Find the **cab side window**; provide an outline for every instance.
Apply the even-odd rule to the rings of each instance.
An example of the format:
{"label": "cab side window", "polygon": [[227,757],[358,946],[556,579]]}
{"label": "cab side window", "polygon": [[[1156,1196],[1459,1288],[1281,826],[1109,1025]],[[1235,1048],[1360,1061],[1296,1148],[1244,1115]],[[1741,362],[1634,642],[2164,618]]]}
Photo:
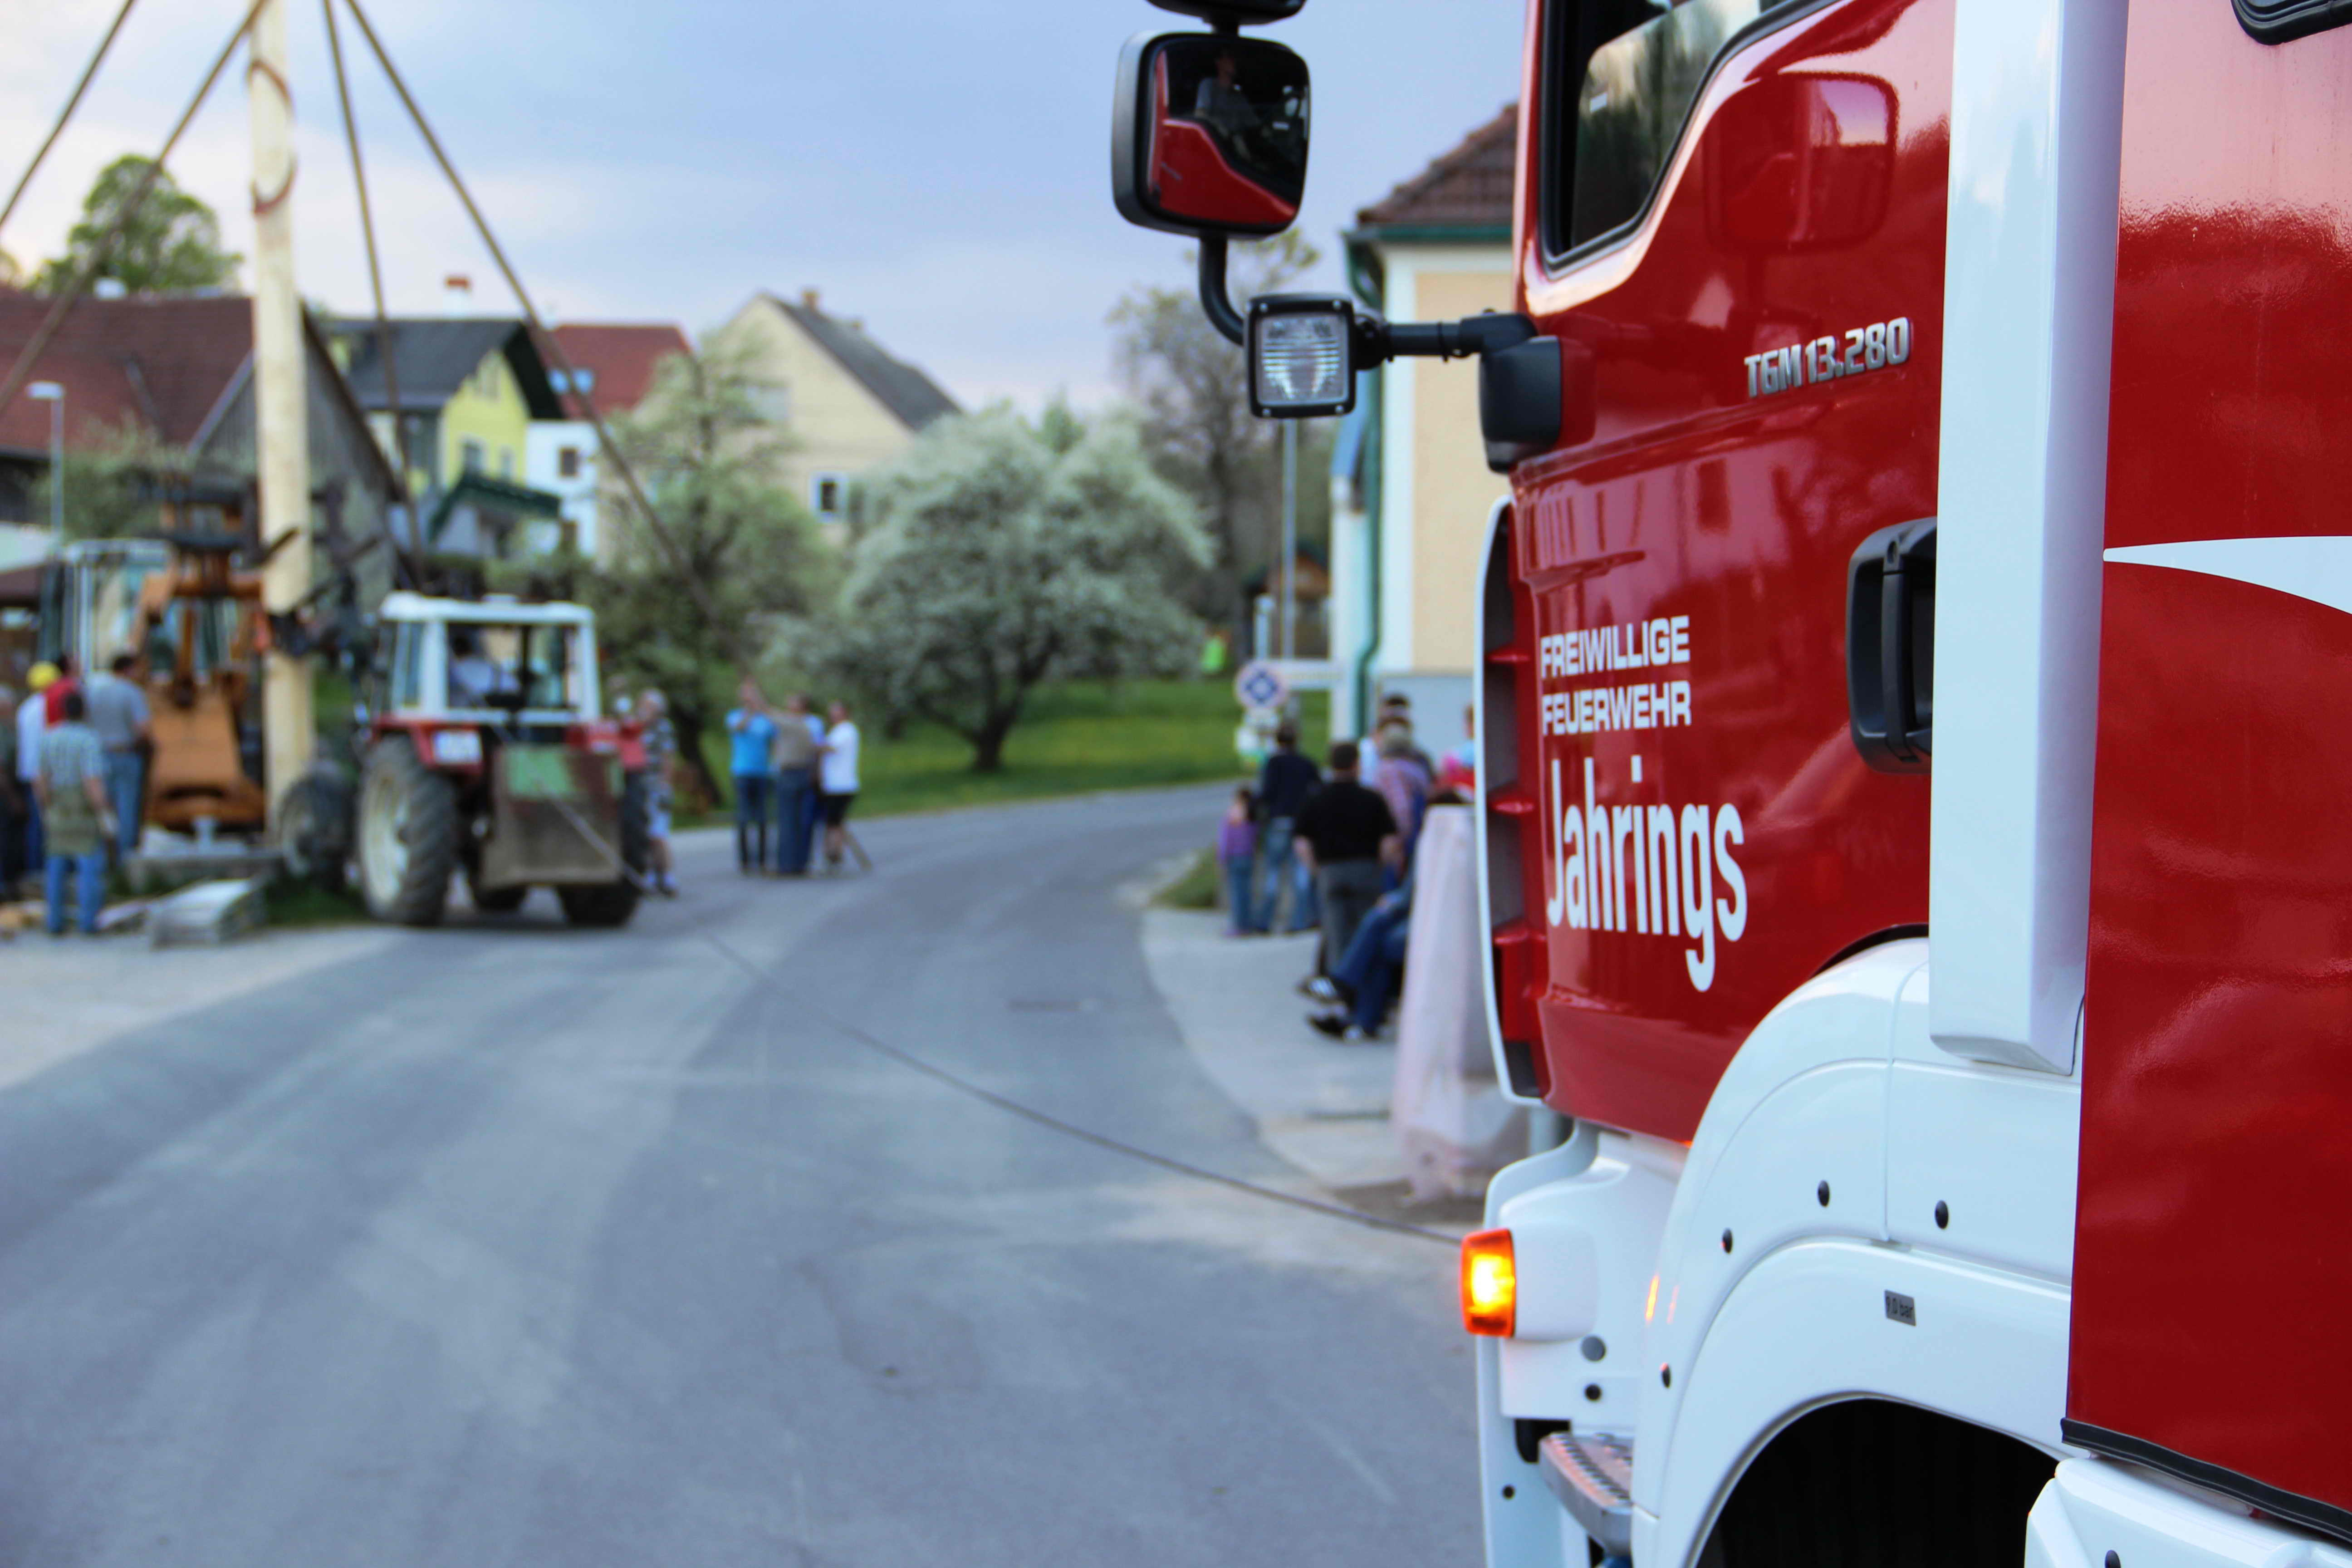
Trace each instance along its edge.
{"label": "cab side window", "polygon": [[1715,61],[1730,40],[1769,13],[1797,8],[1794,0],[1556,0],[1548,16],[1543,138],[1547,170],[1541,213],[1547,255],[1556,260],[1635,221],[1668,165],[1685,122]]}

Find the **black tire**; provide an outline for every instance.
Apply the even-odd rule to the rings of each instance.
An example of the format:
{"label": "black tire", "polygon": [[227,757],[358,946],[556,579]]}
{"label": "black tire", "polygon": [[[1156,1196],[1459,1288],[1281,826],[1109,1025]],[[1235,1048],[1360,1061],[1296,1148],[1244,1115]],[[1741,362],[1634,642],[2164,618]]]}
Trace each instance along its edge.
{"label": "black tire", "polygon": [[630,921],[640,899],[640,883],[649,860],[649,807],[646,784],[643,774],[633,773],[627,776],[621,804],[620,845],[623,860],[634,875],[604,884],[562,887],[556,889],[567,921],[575,926],[617,928]]}
{"label": "black tire", "polygon": [[354,840],[355,792],[341,767],[321,762],[307,772],[281,796],[272,834],[272,842],[280,853],[284,877],[294,882],[339,892],[345,884]]}
{"label": "black tire", "polygon": [[392,735],[376,743],[367,754],[360,793],[357,839],[362,894],[373,918],[416,927],[436,926],[444,915],[450,881],[459,863],[460,823],[455,791],[449,780],[425,766],[408,738]]}

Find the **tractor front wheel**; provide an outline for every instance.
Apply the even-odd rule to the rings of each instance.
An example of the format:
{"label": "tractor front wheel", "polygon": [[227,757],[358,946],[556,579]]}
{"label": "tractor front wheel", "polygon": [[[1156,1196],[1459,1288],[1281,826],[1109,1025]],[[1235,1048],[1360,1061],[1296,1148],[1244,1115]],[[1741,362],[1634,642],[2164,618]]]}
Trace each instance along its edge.
{"label": "tractor front wheel", "polygon": [[459,861],[460,826],[455,791],[449,780],[427,768],[406,736],[387,736],[369,751],[361,791],[358,841],[362,891],[371,915],[382,921],[420,927],[438,924],[443,915],[450,881]]}

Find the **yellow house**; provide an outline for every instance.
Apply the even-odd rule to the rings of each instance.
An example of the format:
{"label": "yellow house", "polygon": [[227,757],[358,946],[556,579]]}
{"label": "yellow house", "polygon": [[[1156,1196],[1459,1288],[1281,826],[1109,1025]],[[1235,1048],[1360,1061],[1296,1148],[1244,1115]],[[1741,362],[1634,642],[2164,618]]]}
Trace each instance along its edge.
{"label": "yellow house", "polygon": [[763,290],[709,335],[706,346],[717,352],[742,352],[758,377],[769,384],[770,417],[790,434],[779,477],[823,523],[845,527],[850,486],[860,475],[900,453],[924,426],[960,407],[925,372],[891,355],[865,332],[863,321],[824,313],[816,290],[808,289],[794,303]]}
{"label": "yellow house", "polygon": [[392,390],[396,384],[402,429],[406,437],[410,489],[417,502],[425,549],[442,553],[503,556],[545,550],[564,540],[560,498],[527,485],[529,431],[533,420],[561,419],[564,412],[525,323],[516,318],[392,318],[386,345],[371,318],[338,321],[331,328],[335,353],[390,461],[398,462]]}
{"label": "yellow house", "polygon": [[[1477,661],[1476,573],[1489,511],[1508,484],[1486,468],[1478,415],[1475,362],[1400,358],[1370,375],[1335,451],[1332,569],[1332,652],[1339,666],[1334,699],[1334,733],[1360,732],[1380,697],[1401,692],[1412,702],[1417,741],[1433,754],[1465,738],[1465,713]],[[1359,215],[1357,226],[1343,237],[1351,286],[1364,304],[1391,321],[1436,321],[1512,308],[1511,248],[1517,118],[1514,105]]]}

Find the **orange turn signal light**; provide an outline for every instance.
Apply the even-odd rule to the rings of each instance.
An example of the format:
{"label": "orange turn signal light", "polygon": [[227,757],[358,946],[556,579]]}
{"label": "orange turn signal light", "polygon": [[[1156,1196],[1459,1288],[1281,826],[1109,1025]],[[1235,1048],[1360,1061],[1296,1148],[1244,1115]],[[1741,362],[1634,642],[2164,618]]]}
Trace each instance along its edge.
{"label": "orange turn signal light", "polygon": [[1496,1229],[1469,1234],[1462,1243],[1461,1292],[1465,1328],[1472,1335],[1508,1337],[1515,1333],[1517,1282],[1512,1233],[1507,1229]]}

